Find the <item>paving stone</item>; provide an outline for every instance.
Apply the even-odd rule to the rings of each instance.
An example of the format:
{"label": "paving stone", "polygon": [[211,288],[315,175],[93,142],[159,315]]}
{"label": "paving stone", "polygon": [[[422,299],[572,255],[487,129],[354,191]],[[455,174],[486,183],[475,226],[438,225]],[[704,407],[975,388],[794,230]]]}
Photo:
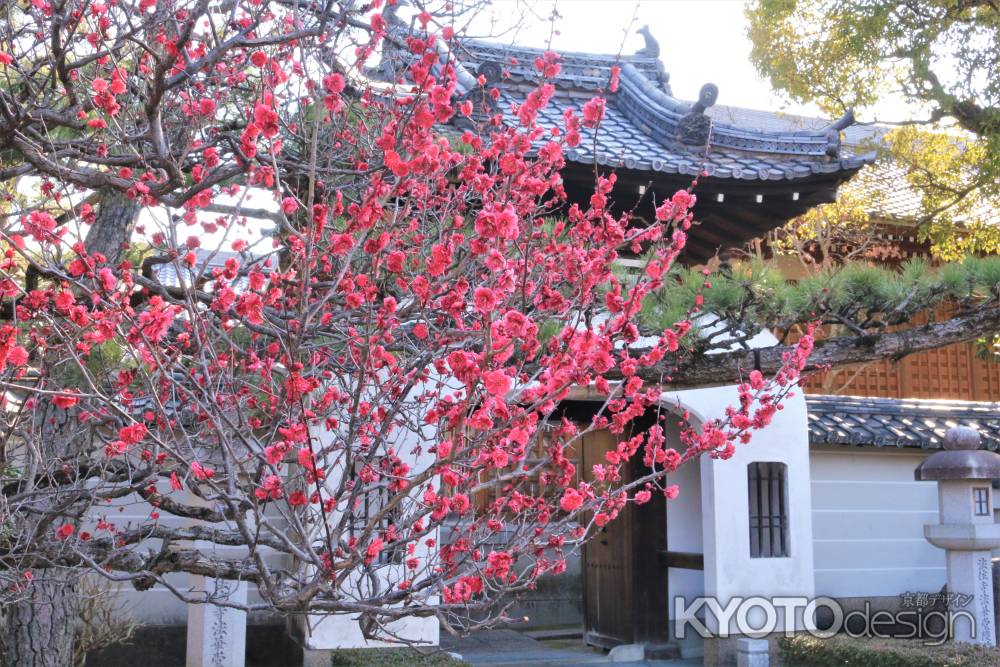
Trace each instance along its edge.
{"label": "paving stone", "polygon": [[627,644],[614,647],[610,650],[608,656],[612,662],[618,663],[643,661],[645,658],[645,650],[643,645],[639,644]]}

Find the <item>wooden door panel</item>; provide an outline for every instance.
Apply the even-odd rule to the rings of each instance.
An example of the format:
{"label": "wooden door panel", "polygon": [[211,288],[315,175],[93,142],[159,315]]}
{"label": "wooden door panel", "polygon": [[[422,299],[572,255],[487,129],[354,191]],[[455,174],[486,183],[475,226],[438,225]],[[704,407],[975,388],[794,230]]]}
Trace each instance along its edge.
{"label": "wooden door panel", "polygon": [[[592,642],[602,645],[632,642],[633,620],[631,553],[632,531],[630,512],[626,511],[616,519],[598,530],[584,548],[585,629]],[[604,430],[585,434],[581,448],[583,480],[593,482],[592,465],[606,462],[605,453],[614,449],[617,443],[611,432]]]}

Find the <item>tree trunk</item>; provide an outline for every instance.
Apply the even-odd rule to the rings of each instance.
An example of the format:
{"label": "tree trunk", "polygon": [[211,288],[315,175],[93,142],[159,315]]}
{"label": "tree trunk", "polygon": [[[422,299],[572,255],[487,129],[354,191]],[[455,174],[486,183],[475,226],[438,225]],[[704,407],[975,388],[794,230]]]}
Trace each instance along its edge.
{"label": "tree trunk", "polygon": [[[34,579],[26,584],[23,598],[6,609],[5,629],[0,635],[3,667],[70,667],[73,663],[73,648],[79,622],[77,580],[82,572],[78,569],[53,567],[33,570]],[[88,427],[78,420],[79,409],[57,410],[45,399],[36,408],[39,421],[33,431],[38,434],[34,450],[42,459],[40,468],[52,474],[56,465],[63,465],[73,469],[92,455],[93,439]],[[102,191],[94,221],[87,232],[85,244],[88,253],[101,253],[112,267],[124,258],[141,206],[122,192]],[[57,518],[54,525],[86,516],[89,508],[71,501],[72,488],[65,488],[63,494],[55,493],[49,503]],[[72,387],[76,380],[63,368],[47,365],[41,360],[48,386],[58,389]],[[32,535],[45,512],[27,518],[22,526],[24,535]]]}
{"label": "tree trunk", "polygon": [[8,607],[6,611],[6,631],[0,640],[3,649],[2,664],[6,667],[70,667],[73,663],[74,638],[79,620],[77,607],[76,578],[80,574],[60,567],[39,571],[34,581],[25,589],[25,597]]}
{"label": "tree trunk", "polygon": [[88,253],[100,253],[104,255],[109,265],[113,267],[120,263],[124,256],[131,238],[141,207],[137,201],[128,197],[125,193],[116,191],[103,191],[101,195],[94,221],[86,234],[85,245]]}
{"label": "tree trunk", "polygon": [[[24,579],[23,595],[5,609],[5,627],[0,639],[3,654],[0,663],[3,667],[72,667],[74,642],[80,620],[78,612],[79,597],[76,582],[81,573],[78,569],[62,567],[31,567],[31,580]],[[81,428],[78,410],[58,410],[51,401],[42,399],[37,406],[37,426],[31,430],[39,434],[34,447],[49,462],[48,474],[64,463],[72,466],[74,458],[86,453],[86,442],[93,439],[86,428]],[[50,539],[54,528],[85,512],[84,507],[75,507],[71,501],[63,503],[66,497],[57,491],[48,502],[49,508],[40,505],[38,509],[49,509],[56,517],[53,523],[46,525],[46,511],[23,518],[21,525],[21,540]]]}

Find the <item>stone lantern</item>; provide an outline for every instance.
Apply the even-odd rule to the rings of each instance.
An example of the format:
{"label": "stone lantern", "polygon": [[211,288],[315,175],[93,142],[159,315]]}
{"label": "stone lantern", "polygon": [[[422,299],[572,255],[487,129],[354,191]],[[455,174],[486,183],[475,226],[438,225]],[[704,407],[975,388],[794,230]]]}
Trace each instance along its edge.
{"label": "stone lantern", "polygon": [[1000,477],[1000,454],[979,449],[981,436],[974,428],[952,427],[945,435],[944,450],[929,456],[915,471],[916,481],[938,481],[940,524],[925,525],[924,536],[931,544],[946,550],[948,602],[955,642],[996,645],[991,550],[1000,546],[1000,524],[994,522],[992,480]]}

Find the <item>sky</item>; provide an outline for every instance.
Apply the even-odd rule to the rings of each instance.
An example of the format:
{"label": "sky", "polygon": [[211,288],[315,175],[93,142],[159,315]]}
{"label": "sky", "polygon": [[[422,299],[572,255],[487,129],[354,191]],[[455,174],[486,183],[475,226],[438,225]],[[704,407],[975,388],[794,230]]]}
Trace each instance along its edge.
{"label": "sky", "polygon": [[[558,34],[553,36],[552,49],[559,51],[582,51],[596,53],[633,53],[644,46],[643,38],[635,31],[647,24],[662,48],[660,57],[670,75],[670,83],[675,97],[693,101],[704,83],[712,82],[720,87],[719,104],[808,115],[822,115],[816,107],[792,103],[773,93],[768,83],[757,74],[749,59],[751,44],[746,34],[748,22],[744,15],[744,2],[740,0],[600,0],[538,0],[532,4],[536,15],[519,22],[523,25],[517,32],[508,34],[504,39],[524,46],[547,47],[552,24],[548,19],[554,3],[560,16],[555,25]],[[507,29],[526,4],[521,0],[494,0],[491,17],[484,16],[472,26],[488,33],[490,19],[495,20],[493,32]]]}

